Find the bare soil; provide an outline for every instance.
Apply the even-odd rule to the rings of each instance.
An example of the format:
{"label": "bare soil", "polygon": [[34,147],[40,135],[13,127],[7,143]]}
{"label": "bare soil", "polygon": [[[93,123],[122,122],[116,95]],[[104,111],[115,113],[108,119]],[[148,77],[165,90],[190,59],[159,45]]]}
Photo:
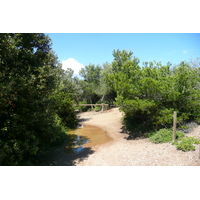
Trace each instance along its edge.
{"label": "bare soil", "polygon": [[[112,139],[111,141],[105,144],[98,146],[96,146],[89,150],[93,152],[89,154],[81,159],[74,160],[74,165],[81,166],[200,166],[200,145],[196,145],[196,150],[194,151],[184,152],[180,150],[177,150],[175,146],[170,143],[156,144],[150,142],[148,138],[129,140],[127,140],[128,134],[123,133],[121,120],[123,115],[124,114],[117,109],[119,108],[113,108],[113,109],[102,112],[90,112],[80,113],[79,117],[83,124],[93,125],[101,128],[105,130]],[[190,136],[200,136],[200,125],[194,129],[186,135]]]}

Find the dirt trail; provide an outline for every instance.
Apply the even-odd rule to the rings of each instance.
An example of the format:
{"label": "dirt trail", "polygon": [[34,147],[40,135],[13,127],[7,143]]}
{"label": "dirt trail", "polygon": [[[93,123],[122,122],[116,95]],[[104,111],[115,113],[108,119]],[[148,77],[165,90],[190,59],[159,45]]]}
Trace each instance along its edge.
{"label": "dirt trail", "polygon": [[[159,144],[154,144],[150,142],[148,138],[135,140],[126,140],[127,135],[122,133],[122,126],[121,122],[122,114],[116,107],[112,109],[104,112],[105,113],[95,112],[88,112],[79,114],[80,120],[81,118],[83,124],[88,124],[97,126],[105,130],[108,134],[113,140],[105,144],[94,148],[94,152],[80,161],[76,162],[76,165],[81,166],[200,166],[199,151],[199,147],[200,146],[196,145],[196,151],[185,152],[178,150],[177,151],[175,146],[169,143]],[[200,126],[196,127],[188,136],[193,135],[200,136]]]}

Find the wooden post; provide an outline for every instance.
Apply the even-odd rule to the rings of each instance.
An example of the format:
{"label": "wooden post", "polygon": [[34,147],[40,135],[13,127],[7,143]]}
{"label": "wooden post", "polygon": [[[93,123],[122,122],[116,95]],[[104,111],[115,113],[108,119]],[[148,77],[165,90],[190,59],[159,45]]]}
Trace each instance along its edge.
{"label": "wooden post", "polygon": [[173,142],[175,142],[176,138],[176,129],[177,117],[177,113],[178,112],[174,111],[173,124]]}
{"label": "wooden post", "polygon": [[102,108],[101,112],[104,112],[104,103],[102,103]]}
{"label": "wooden post", "polygon": [[200,158],[200,143],[199,145],[199,160]]}

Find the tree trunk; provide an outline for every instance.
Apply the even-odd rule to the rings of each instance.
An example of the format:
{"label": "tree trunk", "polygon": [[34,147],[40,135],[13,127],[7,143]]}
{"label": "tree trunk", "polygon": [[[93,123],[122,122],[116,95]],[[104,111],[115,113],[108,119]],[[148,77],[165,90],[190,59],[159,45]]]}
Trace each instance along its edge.
{"label": "tree trunk", "polygon": [[101,99],[101,104],[103,102],[105,95],[104,93]]}
{"label": "tree trunk", "polygon": [[91,109],[94,110],[92,103],[92,101],[90,97]]}

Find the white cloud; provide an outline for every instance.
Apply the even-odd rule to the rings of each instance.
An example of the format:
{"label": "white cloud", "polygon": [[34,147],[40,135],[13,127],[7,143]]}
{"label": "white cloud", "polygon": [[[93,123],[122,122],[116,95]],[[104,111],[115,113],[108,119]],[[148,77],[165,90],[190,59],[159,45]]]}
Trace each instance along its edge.
{"label": "white cloud", "polygon": [[67,68],[71,68],[74,72],[74,75],[78,75],[79,70],[82,68],[84,68],[84,65],[78,62],[73,58],[68,58],[67,60],[63,60],[62,63],[62,69],[67,70]]}
{"label": "white cloud", "polygon": [[193,50],[189,49],[189,50],[185,50],[181,52],[185,54]]}
{"label": "white cloud", "polygon": [[178,52],[175,50],[171,51],[167,54],[169,55],[176,54]]}

